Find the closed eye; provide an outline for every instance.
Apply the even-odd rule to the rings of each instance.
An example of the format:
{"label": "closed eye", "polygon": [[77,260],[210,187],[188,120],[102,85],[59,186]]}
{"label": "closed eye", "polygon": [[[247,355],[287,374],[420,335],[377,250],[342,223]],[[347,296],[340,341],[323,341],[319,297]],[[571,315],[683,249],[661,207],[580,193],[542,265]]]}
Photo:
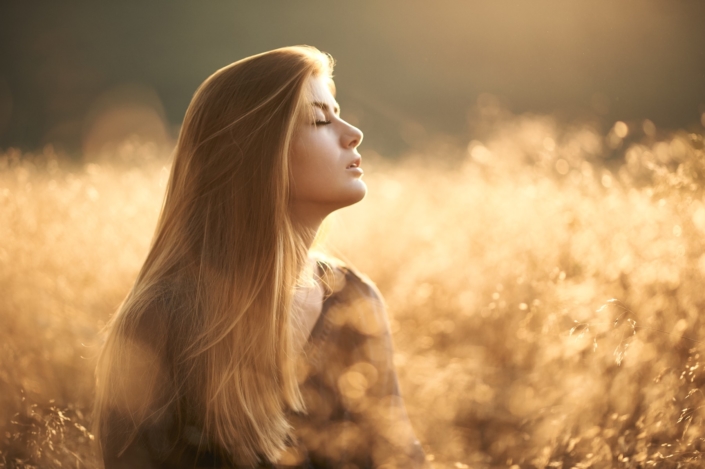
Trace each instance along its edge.
{"label": "closed eye", "polygon": [[[319,108],[325,116],[332,110],[332,113],[336,116],[340,116],[340,107],[336,104],[332,109],[328,104],[321,102],[315,101],[310,104],[315,108]],[[314,125],[319,126],[327,125],[333,123],[329,120],[322,120],[318,119],[320,120],[315,120]]]}

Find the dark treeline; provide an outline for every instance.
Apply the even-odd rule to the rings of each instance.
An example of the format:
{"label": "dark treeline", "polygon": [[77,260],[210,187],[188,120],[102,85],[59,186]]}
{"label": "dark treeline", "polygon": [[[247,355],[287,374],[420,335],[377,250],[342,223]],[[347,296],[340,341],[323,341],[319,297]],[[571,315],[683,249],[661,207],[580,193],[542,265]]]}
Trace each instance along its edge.
{"label": "dark treeline", "polygon": [[106,137],[93,120],[110,105],[135,102],[152,110],[151,119],[139,113],[124,116],[122,126],[144,128],[161,119],[165,127],[150,133],[173,139],[195,88],[213,71],[242,57],[281,46],[306,43],[332,53],[339,63],[336,73],[344,116],[367,132],[365,145],[387,155],[397,154],[430,136],[443,135],[465,143],[473,135],[466,116],[482,92],[500,96],[514,113],[563,111],[568,115],[592,114],[605,121],[650,119],[660,128],[683,128],[699,126],[705,106],[705,4],[698,2],[663,2],[652,0],[570,2],[550,1],[514,2],[420,1],[396,0],[383,2],[187,2],[109,3],[3,2],[0,8],[0,149],[12,146],[30,150],[49,143],[70,151],[86,151],[86,139]]}

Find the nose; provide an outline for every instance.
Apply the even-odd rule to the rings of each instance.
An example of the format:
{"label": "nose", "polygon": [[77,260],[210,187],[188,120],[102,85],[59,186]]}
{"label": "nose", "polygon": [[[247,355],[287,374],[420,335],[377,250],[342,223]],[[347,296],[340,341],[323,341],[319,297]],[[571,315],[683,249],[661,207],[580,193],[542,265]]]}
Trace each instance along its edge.
{"label": "nose", "polygon": [[347,127],[343,137],[342,143],[345,148],[353,149],[359,146],[363,139],[363,134],[361,130],[351,125],[346,123]]}

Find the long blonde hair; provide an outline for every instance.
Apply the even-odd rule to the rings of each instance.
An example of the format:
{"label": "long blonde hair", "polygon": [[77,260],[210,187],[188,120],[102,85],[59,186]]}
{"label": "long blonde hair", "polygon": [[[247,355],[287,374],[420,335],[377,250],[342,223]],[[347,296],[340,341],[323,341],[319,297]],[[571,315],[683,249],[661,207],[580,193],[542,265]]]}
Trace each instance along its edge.
{"label": "long blonde hair", "polygon": [[[280,454],[292,430],[286,418],[286,410],[305,411],[294,370],[291,309],[293,293],[309,254],[303,235],[289,218],[289,178],[288,153],[300,114],[307,111],[305,82],[310,76],[332,76],[333,59],[309,45],[278,49],[243,59],[218,70],[199,87],[188,107],[174,154],[174,160],[163,205],[149,253],[132,288],[107,327],[109,332],[97,366],[97,387],[93,428],[103,452],[108,444],[126,447],[144,424],[158,421],[169,407],[176,409],[176,417],[197,423],[207,443],[215,443],[236,461],[251,465],[264,457],[274,462]],[[133,430],[113,442],[107,432],[109,420],[118,416]]]}

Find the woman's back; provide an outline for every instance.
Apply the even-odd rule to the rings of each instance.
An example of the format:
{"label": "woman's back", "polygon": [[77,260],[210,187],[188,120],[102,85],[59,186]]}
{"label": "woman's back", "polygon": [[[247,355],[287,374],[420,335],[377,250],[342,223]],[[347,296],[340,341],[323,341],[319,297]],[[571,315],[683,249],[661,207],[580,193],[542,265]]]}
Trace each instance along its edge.
{"label": "woman's back", "polygon": [[[310,468],[347,467],[370,468],[387,464],[391,467],[415,468],[424,466],[425,457],[412,429],[403,404],[393,363],[393,353],[388,321],[382,299],[374,285],[363,276],[338,261],[319,259],[318,265],[323,278],[330,279],[321,312],[298,359],[297,376],[308,413],[288,412],[287,416],[294,429],[289,448],[274,466],[264,462],[258,467],[293,467]],[[104,457],[107,469],[122,467],[186,468],[203,467],[237,467],[220,449],[203,441],[203,435],[184,403],[172,403],[165,412],[140,429],[136,438],[123,454],[117,455],[117,445],[108,445]],[[107,441],[126,432],[130,420],[115,414],[108,422]]]}

